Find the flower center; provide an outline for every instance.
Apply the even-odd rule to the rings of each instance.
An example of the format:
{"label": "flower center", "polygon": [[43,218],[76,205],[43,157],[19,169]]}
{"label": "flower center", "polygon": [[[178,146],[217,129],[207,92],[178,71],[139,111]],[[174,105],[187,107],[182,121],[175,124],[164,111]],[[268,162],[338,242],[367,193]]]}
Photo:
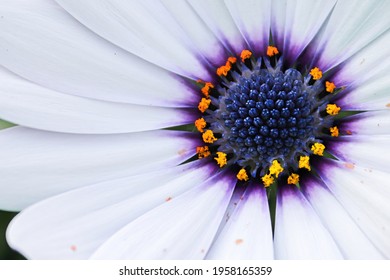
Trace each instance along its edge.
{"label": "flower center", "polygon": [[323,156],[325,148],[322,137],[338,137],[338,127],[332,127],[334,117],[341,109],[335,104],[328,104],[331,95],[336,88],[334,84],[328,81],[324,84],[322,80],[322,72],[316,66],[308,73],[302,73],[293,67],[282,71],[283,61],[276,47],[270,46],[267,51],[267,57],[254,58],[249,50],[242,51],[240,60],[234,57],[229,57],[225,65],[218,68],[216,72],[220,80],[219,84],[198,81],[202,86],[201,90],[204,96],[200,102],[198,107],[203,116],[196,121],[195,125],[201,133],[206,146],[197,148],[199,158],[207,157],[213,154],[216,162],[222,168],[228,167],[238,170],[237,175],[238,180],[245,180],[260,178],[265,186],[269,186],[281,178],[289,184],[298,184],[300,169],[311,170],[309,161],[311,156]]}

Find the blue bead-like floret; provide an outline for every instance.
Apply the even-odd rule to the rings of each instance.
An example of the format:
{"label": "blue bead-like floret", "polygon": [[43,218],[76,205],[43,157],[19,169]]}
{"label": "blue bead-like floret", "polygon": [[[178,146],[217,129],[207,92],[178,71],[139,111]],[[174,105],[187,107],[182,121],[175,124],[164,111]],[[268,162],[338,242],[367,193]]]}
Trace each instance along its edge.
{"label": "blue bead-like floret", "polygon": [[285,157],[294,155],[293,149],[303,148],[314,131],[314,119],[311,113],[313,109],[313,103],[306,89],[302,75],[297,70],[289,69],[284,72],[278,71],[274,72],[262,69],[242,76],[228,87],[226,95],[222,98],[226,109],[221,113],[225,130],[223,133],[228,139],[229,146],[240,161],[249,162],[257,166],[262,166],[263,159],[281,158],[288,163],[292,160]]}

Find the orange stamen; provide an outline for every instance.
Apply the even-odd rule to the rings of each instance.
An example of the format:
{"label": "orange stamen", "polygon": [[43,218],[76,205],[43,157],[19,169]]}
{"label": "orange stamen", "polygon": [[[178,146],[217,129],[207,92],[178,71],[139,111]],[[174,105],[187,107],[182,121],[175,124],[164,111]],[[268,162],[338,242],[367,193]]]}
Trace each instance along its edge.
{"label": "orange stamen", "polygon": [[333,93],[335,88],[336,88],[335,84],[332,82],[327,81],[325,82],[326,90],[327,92],[332,93]]}
{"label": "orange stamen", "polygon": [[267,55],[271,57],[278,54],[279,52],[277,48],[273,46],[268,46],[267,51]]}
{"label": "orange stamen", "polygon": [[196,150],[197,155],[198,153],[198,158],[205,158],[211,155],[210,150],[209,152],[209,148],[208,146],[205,146],[201,147],[197,147]]}
{"label": "orange stamen", "polygon": [[205,128],[207,124],[205,120],[203,119],[205,118],[200,118],[195,121],[195,125],[198,130],[198,131],[203,133],[204,132],[204,128]]}
{"label": "orange stamen", "polygon": [[210,99],[202,98],[198,106],[198,109],[203,113],[209,108],[211,101]]}
{"label": "orange stamen", "polygon": [[316,67],[312,69],[311,68],[310,75],[312,75],[312,76],[314,80],[318,80],[322,78],[322,71],[317,67]]}
{"label": "orange stamen", "polygon": [[214,88],[214,85],[212,83],[208,82],[206,82],[204,86],[201,90],[203,94],[207,97],[209,96],[210,90],[210,89]]}
{"label": "orange stamen", "polygon": [[240,55],[242,62],[245,62],[245,60],[251,57],[252,53],[251,51],[247,50],[243,50]]}

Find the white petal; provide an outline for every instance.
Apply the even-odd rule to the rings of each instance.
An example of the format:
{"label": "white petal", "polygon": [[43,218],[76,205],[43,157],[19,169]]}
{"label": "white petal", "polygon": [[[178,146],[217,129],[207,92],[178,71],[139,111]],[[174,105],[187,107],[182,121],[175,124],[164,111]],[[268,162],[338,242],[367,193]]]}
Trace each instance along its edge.
{"label": "white petal", "polygon": [[330,17],[327,25],[318,44],[321,48],[319,63],[325,70],[339,64],[372,42],[383,33],[389,29],[390,25],[390,18],[385,11],[390,11],[390,2],[386,0],[378,1],[360,1],[357,5],[356,1],[351,0],[347,1],[337,1],[336,5]]}
{"label": "white petal", "polygon": [[[196,94],[178,77],[129,53],[110,43],[88,30],[52,1],[44,0],[26,1],[16,0],[14,1],[3,1],[0,5],[2,13],[0,35],[0,64],[27,79],[46,87],[65,93],[109,101],[161,106],[191,106],[196,100]],[[114,30],[115,36],[131,39],[128,33]],[[81,6],[88,1],[81,2],[77,1],[76,5],[85,11],[93,12],[91,8]],[[93,17],[103,24],[107,24],[97,14]],[[94,8],[105,8],[95,4]],[[184,61],[183,57],[178,57]]]}
{"label": "white petal", "polygon": [[228,214],[228,220],[207,254],[207,259],[273,259],[273,244],[272,229],[267,197],[265,189],[259,186],[251,185],[246,190],[242,197],[232,201],[236,207],[232,212]]}
{"label": "white petal", "polygon": [[278,189],[278,196],[275,221],[275,233],[274,237],[275,255],[275,259],[338,259],[343,258],[335,242],[329,232],[308,202],[296,187],[287,186],[283,186]]}
{"label": "white petal", "polygon": [[390,104],[390,99],[388,94],[390,87],[390,82],[388,76],[390,69],[390,61],[387,59],[390,54],[387,47],[390,43],[390,32],[387,32],[346,61],[334,78],[334,82],[339,86],[346,86],[346,90],[341,93],[342,97],[337,103],[344,109],[353,110],[389,110]]}
{"label": "white petal", "polygon": [[345,131],[353,135],[390,135],[390,110],[382,110],[380,111],[372,111],[359,114],[351,117],[345,120],[339,127],[340,130]]}
{"label": "white petal", "polygon": [[319,174],[333,194],[346,210],[355,222],[376,247],[386,258],[390,258],[390,244],[389,240],[390,220],[390,190],[388,186],[390,178],[388,171],[384,172],[368,169],[357,165],[352,166],[344,162],[338,162],[326,160],[319,171]]}
{"label": "white petal", "polygon": [[369,169],[374,169],[381,170],[388,173],[390,169],[390,158],[388,155],[388,146],[390,142],[390,135],[353,135],[351,136],[347,136],[340,138],[340,142],[335,143],[329,147],[332,154],[348,163],[356,164]]}
{"label": "white petal", "polygon": [[98,249],[92,258],[97,259],[199,259],[204,258],[218,228],[232,194],[236,180],[224,173],[219,173],[211,179],[164,204],[152,210],[134,221],[114,235]]}
{"label": "white petal", "polygon": [[269,42],[270,25],[271,11],[271,4],[269,0],[264,0],[260,1],[256,0],[243,1],[237,0],[224,0],[239,30],[252,50],[256,50],[264,55],[264,51],[267,47]]}
{"label": "white petal", "polygon": [[121,133],[148,130],[186,124],[193,122],[194,118],[191,113],[195,110],[147,106],[101,101],[64,94],[36,85],[21,78],[0,67],[0,118],[25,126],[40,129],[52,131],[75,133],[96,133],[100,134],[111,133]]}
{"label": "white petal", "polygon": [[227,48],[234,54],[240,54],[243,49],[247,48],[246,43],[240,31],[237,27],[230,13],[223,0],[215,0],[211,1],[205,0],[188,0],[188,1],[196,12],[220,41]]}
{"label": "white petal", "polygon": [[335,0],[329,1],[293,0],[283,0],[281,1],[272,1],[272,10],[271,29],[273,38],[277,47],[287,52],[289,58],[293,61],[299,56],[317,34],[331,11],[336,1]]}
{"label": "white petal", "polygon": [[302,181],[301,185],[304,189],[304,193],[309,202],[315,210],[325,227],[327,228],[339,247],[341,252],[346,259],[383,259],[383,257],[380,253],[360,229],[338,201],[323,184],[317,179],[314,178],[308,181]]}
{"label": "white petal", "polygon": [[208,81],[210,76],[200,60],[199,61],[197,52],[180,26],[170,14],[162,2],[150,0],[139,1],[105,0],[86,0],[81,2],[74,0],[58,0],[56,1],[77,19],[99,35],[122,48],[144,59],[176,73],[195,79],[200,78]]}
{"label": "white petal", "polygon": [[39,200],[65,191],[86,185],[116,178],[152,171],[179,164],[193,155],[196,147],[196,141],[190,137],[190,133],[169,131],[155,131],[142,133],[109,135],[79,135],[52,133],[29,129],[21,127],[15,127],[0,131],[0,144],[2,148],[2,155],[0,159],[0,204],[3,209],[14,210],[19,210]]}
{"label": "white petal", "polygon": [[112,235],[127,224],[146,212],[161,204],[165,203],[204,181],[215,171],[215,165],[209,166],[196,162],[164,170],[105,182],[74,190],[43,201],[24,210],[12,221],[7,233],[7,239],[9,244],[30,259],[88,259],[96,249]]}

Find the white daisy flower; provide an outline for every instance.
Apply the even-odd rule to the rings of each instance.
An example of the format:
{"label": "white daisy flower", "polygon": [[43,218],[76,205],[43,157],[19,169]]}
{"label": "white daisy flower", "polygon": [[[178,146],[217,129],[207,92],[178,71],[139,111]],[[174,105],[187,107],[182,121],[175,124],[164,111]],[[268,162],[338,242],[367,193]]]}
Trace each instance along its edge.
{"label": "white daisy flower", "polygon": [[12,247],[31,259],[380,259],[390,257],[390,202],[388,145],[390,141],[390,52],[388,47],[390,40],[390,1],[352,1],[190,0],[186,1],[166,0],[124,1],[116,0],[2,0],[0,6],[0,118],[18,125],[1,131],[0,205],[2,209],[16,211],[24,209],[12,222],[7,233],[7,240]]}

